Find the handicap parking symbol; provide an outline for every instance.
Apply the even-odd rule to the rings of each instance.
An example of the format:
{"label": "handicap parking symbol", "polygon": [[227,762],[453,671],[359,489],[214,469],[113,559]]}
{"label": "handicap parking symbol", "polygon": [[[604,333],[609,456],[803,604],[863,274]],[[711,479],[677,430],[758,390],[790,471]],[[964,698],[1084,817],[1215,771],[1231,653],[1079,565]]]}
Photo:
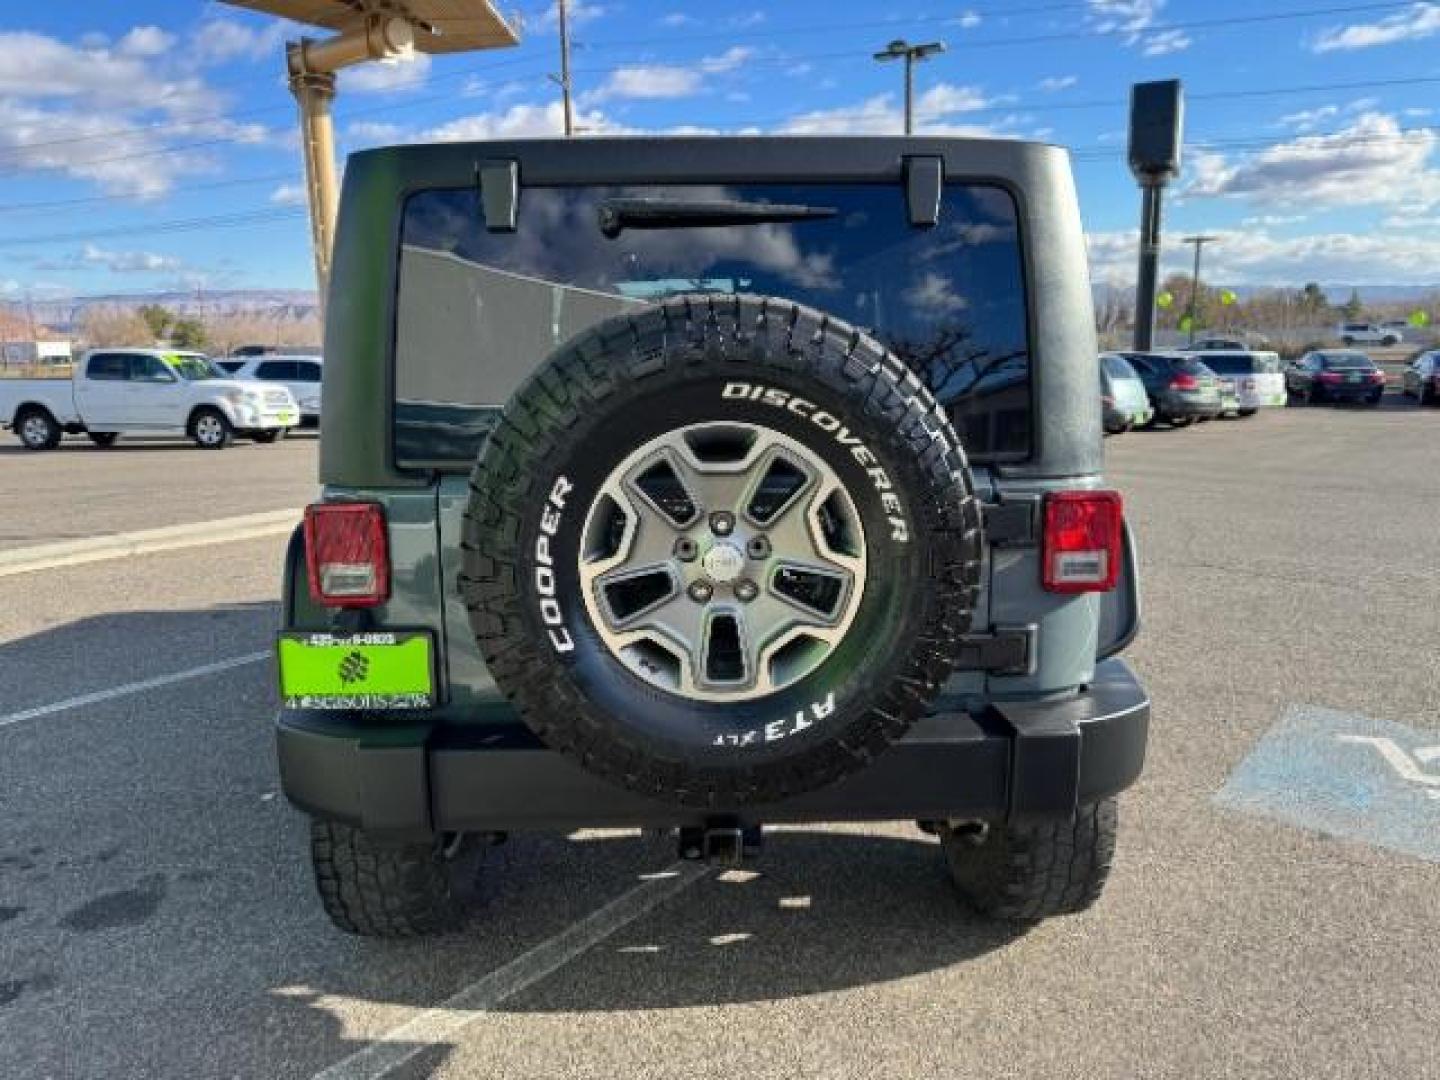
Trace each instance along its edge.
{"label": "handicap parking symbol", "polygon": [[1394,723],[1311,706],[1291,706],[1235,770],[1215,798],[1221,805],[1440,862],[1440,732],[1418,730]]}

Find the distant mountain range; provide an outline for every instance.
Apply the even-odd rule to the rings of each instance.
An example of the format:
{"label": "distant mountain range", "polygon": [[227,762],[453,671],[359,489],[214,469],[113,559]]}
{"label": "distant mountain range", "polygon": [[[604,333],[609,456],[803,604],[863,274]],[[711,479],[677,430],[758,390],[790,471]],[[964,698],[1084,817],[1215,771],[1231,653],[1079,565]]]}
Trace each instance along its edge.
{"label": "distant mountain range", "polygon": [[22,301],[0,302],[0,311],[14,319],[30,319],[32,310],[35,324],[66,335],[77,332],[88,310],[131,311],[150,304],[162,306],[182,318],[207,318],[247,316],[284,322],[300,321],[318,314],[317,296],[313,290],[293,289],[187,291],[135,294],[119,293],[33,301],[28,306]]}

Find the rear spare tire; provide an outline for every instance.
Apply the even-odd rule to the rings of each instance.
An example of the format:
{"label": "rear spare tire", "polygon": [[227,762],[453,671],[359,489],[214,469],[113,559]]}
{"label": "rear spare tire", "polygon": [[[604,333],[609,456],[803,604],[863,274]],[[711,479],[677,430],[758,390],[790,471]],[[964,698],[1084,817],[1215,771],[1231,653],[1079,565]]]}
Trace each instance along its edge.
{"label": "rear spare tire", "polygon": [[866,765],[917,719],[951,670],[959,638],[971,625],[982,553],[979,510],[960,443],[937,402],[900,360],[875,341],[838,320],[789,302],[763,298],[690,296],[606,320],[562,346],[513,397],[476,463],[464,533],[461,587],[479,646],[497,683],[546,743],[621,786],[667,801],[717,808],[765,803],[824,786]]}

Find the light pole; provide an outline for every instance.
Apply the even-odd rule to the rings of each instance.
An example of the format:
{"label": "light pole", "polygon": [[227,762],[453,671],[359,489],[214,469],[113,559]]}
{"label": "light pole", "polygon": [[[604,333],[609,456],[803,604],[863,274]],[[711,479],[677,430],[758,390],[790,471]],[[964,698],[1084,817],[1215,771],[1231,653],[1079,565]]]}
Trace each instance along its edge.
{"label": "light pole", "polygon": [[889,43],[885,49],[872,55],[875,60],[883,62],[898,59],[904,59],[905,82],[904,103],[904,132],[907,136],[913,134],[913,65],[918,60],[923,60],[945,51],[945,42],[936,41],[913,46],[901,38]]}
{"label": "light pole", "polygon": [[1219,237],[1207,235],[1196,235],[1184,238],[1183,242],[1194,246],[1194,255],[1191,296],[1188,315],[1190,320],[1189,343],[1193,344],[1195,340],[1200,282],[1200,274],[1202,251],[1206,244],[1219,241]]}
{"label": "light pole", "polygon": [[570,55],[571,47],[568,29],[567,0],[557,0],[561,69],[560,76],[550,76],[560,87],[562,92],[563,128],[565,137],[572,137],[575,132],[572,99],[572,82],[570,74]]}

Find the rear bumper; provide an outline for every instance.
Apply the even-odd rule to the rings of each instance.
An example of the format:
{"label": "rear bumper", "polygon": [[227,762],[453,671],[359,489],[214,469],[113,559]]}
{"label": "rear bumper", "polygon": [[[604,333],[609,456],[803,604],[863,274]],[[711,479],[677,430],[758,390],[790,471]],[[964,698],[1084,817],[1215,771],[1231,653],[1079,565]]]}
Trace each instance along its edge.
{"label": "rear bumper", "polygon": [[1222,402],[1218,396],[1202,399],[1193,399],[1172,395],[1163,399],[1159,404],[1157,411],[1167,416],[1194,417],[1219,415],[1222,409]]}
{"label": "rear bumper", "polygon": [[1148,695],[1124,660],[1112,659],[1098,663],[1093,683],[1083,692],[1056,700],[994,703],[975,713],[940,706],[869,768],[829,788],[785,801],[730,814],[680,807],[644,798],[602,781],[541,744],[529,729],[512,721],[447,727],[425,717],[381,727],[362,715],[284,710],[277,725],[281,786],[292,803],[309,814],[376,830],[420,834],[457,830],[568,830],[573,828],[701,825],[720,817],[760,823],[918,819],[1003,821],[1067,818],[1079,807],[1117,793],[1138,779],[1145,755],[1150,710]]}

